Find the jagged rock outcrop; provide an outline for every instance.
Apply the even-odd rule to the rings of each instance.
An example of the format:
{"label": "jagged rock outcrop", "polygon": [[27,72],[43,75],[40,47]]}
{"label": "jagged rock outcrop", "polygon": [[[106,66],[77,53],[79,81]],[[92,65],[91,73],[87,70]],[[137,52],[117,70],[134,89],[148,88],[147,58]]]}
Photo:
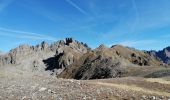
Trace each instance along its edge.
{"label": "jagged rock outcrop", "polygon": [[[26,44],[20,46],[14,49],[10,50],[10,52],[5,55],[1,56],[0,57],[1,58],[0,62],[1,66],[12,65],[18,64],[22,62],[22,59],[25,59],[26,60],[28,56],[32,55],[32,56],[37,52],[39,52],[45,50],[44,47],[44,43],[43,41],[41,45],[34,46],[30,46]],[[47,48],[46,49],[47,51]]]}
{"label": "jagged rock outcrop", "polygon": [[75,62],[77,60],[85,53],[89,50],[91,49],[87,47],[82,43],[79,43],[79,42],[69,38],[70,39],[66,38],[65,44],[66,45],[56,50],[55,61],[55,65],[53,67],[54,69],[61,68],[59,69],[64,69]]}
{"label": "jagged rock outcrop", "polygon": [[8,53],[4,55],[0,56],[0,66],[4,67],[5,66],[15,66],[19,68],[17,69],[21,69],[27,71],[32,71],[36,69],[39,71],[44,71],[50,69],[48,70],[52,71],[60,69],[63,69],[74,62],[74,59],[78,59],[79,56],[85,53],[86,53],[89,48],[85,45],[82,43],[80,43],[71,38],[66,38],[68,39],[58,41],[53,43],[50,46],[47,42],[43,41],[41,44],[34,46],[30,46],[26,44],[20,46],[14,49],[13,49]]}

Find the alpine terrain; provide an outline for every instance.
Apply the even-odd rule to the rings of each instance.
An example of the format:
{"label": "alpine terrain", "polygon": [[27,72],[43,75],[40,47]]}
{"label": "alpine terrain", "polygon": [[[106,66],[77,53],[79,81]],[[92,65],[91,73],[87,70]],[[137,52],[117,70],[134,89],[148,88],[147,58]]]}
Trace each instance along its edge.
{"label": "alpine terrain", "polygon": [[103,100],[107,99],[116,100],[170,100],[170,47],[165,48],[159,51],[154,51],[138,50],[134,48],[127,47],[120,45],[115,45],[108,47],[102,44],[98,47],[94,49],[90,48],[87,44],[77,41],[72,38],[68,38],[49,44],[45,41],[38,45],[32,46],[25,44],[15,48],[6,53],[0,52],[0,100],[19,100],[17,99],[26,100],[67,100],[65,99],[73,100],[77,99],[92,100]]}

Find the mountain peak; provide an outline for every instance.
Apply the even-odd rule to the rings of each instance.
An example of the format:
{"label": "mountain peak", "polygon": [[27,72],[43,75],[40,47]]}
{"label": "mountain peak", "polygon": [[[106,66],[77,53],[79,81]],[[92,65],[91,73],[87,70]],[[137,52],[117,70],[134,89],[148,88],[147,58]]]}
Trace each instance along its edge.
{"label": "mountain peak", "polygon": [[169,46],[165,48],[166,50],[170,51],[170,46]]}
{"label": "mountain peak", "polygon": [[69,45],[69,44],[74,42],[74,39],[72,38],[65,38],[65,44],[68,45]]}
{"label": "mountain peak", "polygon": [[156,56],[165,63],[168,64],[170,64],[170,46],[169,46],[165,48],[164,49],[157,52],[156,52],[155,56]]}
{"label": "mountain peak", "polygon": [[103,49],[107,48],[107,46],[103,44],[102,44],[96,49]]}

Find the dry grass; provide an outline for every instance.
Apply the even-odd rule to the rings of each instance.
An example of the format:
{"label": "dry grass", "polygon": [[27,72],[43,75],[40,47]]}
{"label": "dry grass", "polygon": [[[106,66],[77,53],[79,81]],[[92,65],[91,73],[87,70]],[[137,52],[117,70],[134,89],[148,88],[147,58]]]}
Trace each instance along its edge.
{"label": "dry grass", "polygon": [[163,84],[167,84],[170,85],[170,81],[164,80],[166,79],[158,78],[150,78],[146,79],[146,81],[151,82],[155,82]]}
{"label": "dry grass", "polygon": [[130,85],[120,84],[111,83],[99,82],[91,82],[92,84],[104,86],[114,87],[122,89],[135,91],[140,92],[146,93],[149,94],[153,94],[165,96],[170,96],[170,93],[165,92],[161,92],[147,89],[146,88],[138,87],[134,85]]}

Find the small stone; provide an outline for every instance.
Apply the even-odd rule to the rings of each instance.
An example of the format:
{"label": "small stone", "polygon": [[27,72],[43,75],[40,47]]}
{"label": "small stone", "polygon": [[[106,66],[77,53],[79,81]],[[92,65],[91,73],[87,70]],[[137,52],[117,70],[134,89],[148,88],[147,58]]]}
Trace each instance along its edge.
{"label": "small stone", "polygon": [[39,89],[39,92],[42,92],[46,90],[48,88],[43,87]]}
{"label": "small stone", "polygon": [[52,90],[48,89],[48,93],[52,93]]}
{"label": "small stone", "polygon": [[164,96],[160,96],[159,99],[164,99]]}
{"label": "small stone", "polygon": [[83,98],[83,100],[86,100],[87,99],[86,94]]}
{"label": "small stone", "polygon": [[62,98],[58,98],[58,100],[62,100]]}
{"label": "small stone", "polygon": [[143,94],[141,98],[143,99],[146,99],[146,96],[144,95]]}
{"label": "small stone", "polygon": [[168,97],[168,100],[170,100],[170,97]]}
{"label": "small stone", "polygon": [[37,87],[35,86],[31,86],[32,89],[35,89]]}
{"label": "small stone", "polygon": [[100,94],[100,92],[101,92],[98,88],[96,92],[98,93],[96,94]]}
{"label": "small stone", "polygon": [[22,100],[26,99],[26,96],[25,96],[20,99]]}
{"label": "small stone", "polygon": [[153,99],[151,100],[155,100],[157,98],[154,96],[150,97]]}
{"label": "small stone", "polygon": [[56,94],[56,92],[49,89],[48,88],[48,93],[51,93]]}
{"label": "small stone", "polygon": [[75,81],[71,80],[69,81],[73,83]]}
{"label": "small stone", "polygon": [[51,92],[54,94],[56,94],[56,92],[54,91]]}

